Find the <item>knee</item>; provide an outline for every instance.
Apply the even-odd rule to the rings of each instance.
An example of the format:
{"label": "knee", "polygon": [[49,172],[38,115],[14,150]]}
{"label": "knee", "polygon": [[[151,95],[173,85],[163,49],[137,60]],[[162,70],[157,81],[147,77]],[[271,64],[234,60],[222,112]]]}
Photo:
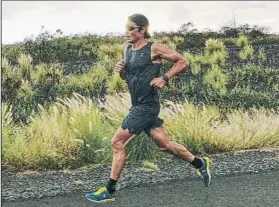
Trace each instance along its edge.
{"label": "knee", "polygon": [[117,139],[113,139],[111,142],[112,148],[114,152],[118,152],[121,151],[125,149],[125,147],[124,143]]}

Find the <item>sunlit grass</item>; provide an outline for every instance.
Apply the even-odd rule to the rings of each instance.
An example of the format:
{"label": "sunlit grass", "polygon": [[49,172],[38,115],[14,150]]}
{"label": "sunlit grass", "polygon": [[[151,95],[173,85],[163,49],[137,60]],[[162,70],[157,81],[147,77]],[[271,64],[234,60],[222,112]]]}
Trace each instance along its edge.
{"label": "sunlit grass", "polygon": [[175,103],[168,101],[168,107],[163,109],[161,113],[163,117],[171,139],[175,140],[184,145],[191,151],[203,153],[210,149],[212,144],[215,140],[215,136],[210,132],[211,125],[218,121],[220,115],[217,109],[213,107],[205,107],[201,110],[192,104],[188,103],[181,104]]}
{"label": "sunlit grass", "polygon": [[[41,107],[40,113],[34,117],[29,125],[17,127],[17,131],[12,130],[15,126],[12,121],[12,110],[6,105],[2,105],[3,123],[3,166],[7,169],[13,168],[18,169],[60,169],[80,167],[88,164],[109,163],[112,158],[112,152],[110,140],[117,129],[121,124],[124,117],[128,114],[131,105],[129,93],[112,96],[107,96],[105,103],[94,104],[90,99],[77,94],[72,98],[60,99],[48,108]],[[194,153],[214,153],[235,150],[257,148],[271,146],[279,146],[279,114],[274,110],[263,109],[239,110],[228,113],[224,118],[216,106],[196,106],[190,103],[177,103],[166,101],[161,110],[160,116],[164,120],[170,139],[178,142]],[[153,160],[160,151],[150,137],[142,133],[131,141],[127,147],[127,160],[131,161],[146,160]]]}
{"label": "sunlit grass", "polygon": [[240,110],[234,111],[227,115],[227,120],[217,126],[214,130],[214,134],[220,137],[228,143],[234,149],[239,149],[258,148],[266,146],[279,146],[279,114],[273,110],[263,109],[257,109],[253,108],[247,112],[247,111]]}
{"label": "sunlit grass", "polygon": [[33,168],[41,169],[42,168],[63,168],[79,166],[86,163],[95,163],[104,162],[108,159],[111,159],[109,155],[110,147],[110,139],[112,135],[112,131],[109,124],[105,121],[105,117],[100,113],[100,109],[89,99],[76,95],[72,98],[58,101],[47,109],[42,107],[39,114],[31,119],[31,123],[23,129],[21,134],[7,136],[6,140],[13,140],[7,147],[4,156],[4,160],[8,165],[12,165],[20,169]]}

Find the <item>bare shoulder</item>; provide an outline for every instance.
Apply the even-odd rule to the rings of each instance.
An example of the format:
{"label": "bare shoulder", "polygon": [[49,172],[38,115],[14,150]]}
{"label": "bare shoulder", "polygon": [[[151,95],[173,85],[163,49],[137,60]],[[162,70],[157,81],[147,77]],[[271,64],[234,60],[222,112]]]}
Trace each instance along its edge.
{"label": "bare shoulder", "polygon": [[168,50],[170,50],[170,48],[165,44],[153,43],[151,47],[151,51],[154,53],[159,54],[161,54]]}
{"label": "bare shoulder", "polygon": [[179,60],[183,59],[181,55],[177,52],[173,50],[168,46],[165,44],[152,43],[151,49],[153,56],[156,56],[169,61],[174,62],[178,61]]}

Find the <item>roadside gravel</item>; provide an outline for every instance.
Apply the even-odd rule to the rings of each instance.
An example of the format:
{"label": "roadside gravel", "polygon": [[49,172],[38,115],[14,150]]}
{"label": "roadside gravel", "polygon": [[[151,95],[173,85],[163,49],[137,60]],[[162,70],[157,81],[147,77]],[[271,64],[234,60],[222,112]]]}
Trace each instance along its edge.
{"label": "roadside gravel", "polygon": [[[47,196],[54,196],[78,191],[85,193],[96,189],[107,183],[110,172],[110,165],[103,165],[105,166],[90,167],[69,171],[28,172],[22,173],[14,173],[2,172],[1,182],[2,192],[2,200],[13,200],[35,198],[39,198]],[[216,154],[210,156],[213,161],[211,168],[212,176],[212,182],[220,176],[245,173],[254,173],[274,171],[279,171],[279,148],[265,148],[263,149],[240,151],[233,153]],[[190,165],[184,161],[174,158],[169,158],[166,156],[156,162],[160,170],[149,169],[145,169],[142,162],[136,163],[127,163],[123,171],[117,186],[118,189],[158,184],[159,183],[171,182],[175,180],[184,180],[199,179]]]}

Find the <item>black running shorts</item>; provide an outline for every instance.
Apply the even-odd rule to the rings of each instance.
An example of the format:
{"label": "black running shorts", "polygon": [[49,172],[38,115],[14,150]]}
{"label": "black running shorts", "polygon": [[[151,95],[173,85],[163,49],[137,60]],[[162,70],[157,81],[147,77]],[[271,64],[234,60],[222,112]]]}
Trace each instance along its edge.
{"label": "black running shorts", "polygon": [[164,122],[163,119],[162,119],[158,117],[160,110],[160,108],[156,106],[142,105],[138,105],[131,108],[130,112],[124,119],[121,126],[123,130],[124,130],[128,129],[131,134],[137,134],[137,135],[144,131],[149,137],[150,135],[150,129],[155,128],[162,126]]}

